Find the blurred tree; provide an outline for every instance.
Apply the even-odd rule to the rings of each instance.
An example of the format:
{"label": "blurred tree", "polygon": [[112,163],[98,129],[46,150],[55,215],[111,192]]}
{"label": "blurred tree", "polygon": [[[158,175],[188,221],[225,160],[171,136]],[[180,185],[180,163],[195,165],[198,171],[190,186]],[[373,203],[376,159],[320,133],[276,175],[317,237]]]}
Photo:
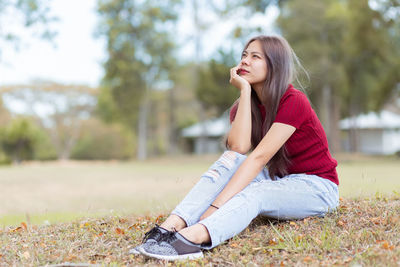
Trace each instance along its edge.
{"label": "blurred tree", "polygon": [[324,1],[312,0],[306,2],[297,0],[291,0],[282,6],[281,13],[277,23],[282,32],[299,56],[311,74],[312,83],[309,94],[312,100],[317,106],[317,111],[326,130],[332,151],[339,151],[340,145],[338,123],[341,116],[356,115],[363,111],[380,108],[391,93],[399,79],[398,78],[399,47],[395,45],[391,26],[393,22],[391,18],[385,20],[385,15],[372,8],[367,0],[351,1],[328,0]]}
{"label": "blurred tree", "polygon": [[206,109],[214,108],[217,112],[216,116],[219,116],[228,109],[239,96],[239,91],[234,87],[229,84],[230,74],[230,68],[236,64],[232,54],[233,53],[227,54],[221,51],[219,59],[213,59],[208,62],[208,64],[200,68],[199,75],[199,82],[196,88],[196,96]]}
{"label": "blurred tree", "polygon": [[50,40],[55,36],[55,32],[49,28],[49,22],[56,20],[56,18],[50,15],[49,1],[41,0],[0,0],[0,24],[4,26],[0,32],[0,57],[1,55],[1,48],[5,42],[11,42],[18,47],[21,41],[20,34],[21,36],[20,28],[22,27],[31,29],[31,33],[36,37]]}
{"label": "blurred tree", "polygon": [[73,148],[71,154],[72,159],[98,160],[127,159],[132,157],[134,144],[133,143],[133,139],[131,131],[126,130],[121,124],[106,124],[98,119],[92,118],[82,122],[82,128],[76,143]]}
{"label": "blurred tree", "polygon": [[[64,85],[48,82],[38,82],[28,85],[24,85],[4,86],[0,88],[0,93],[9,105],[8,109],[13,112],[33,116],[37,119],[38,123],[47,131],[56,150],[59,159],[68,159],[70,155],[71,150],[75,144],[79,135],[82,124],[82,121],[90,117],[96,104],[96,97],[97,91],[86,86],[70,85]],[[13,105],[19,104],[20,110],[13,110]]]}
{"label": "blurred tree", "polygon": [[0,96],[0,125],[6,125],[11,119],[10,112],[4,107],[2,98]]}
{"label": "blurred tree", "polygon": [[[167,89],[172,88],[169,73],[176,64],[173,54],[174,44],[172,40],[172,35],[175,27],[174,23],[177,18],[176,6],[179,4],[179,0],[162,1],[156,0],[151,1],[105,0],[98,0],[98,12],[102,19],[98,33],[107,39],[107,46],[108,58],[105,64],[105,75],[102,82],[99,106],[100,114],[107,119],[119,119],[128,125],[133,131],[137,131],[138,140],[137,157],[141,159],[147,158],[147,120],[149,109],[149,100],[152,89]],[[109,110],[114,115],[106,114]]]}
{"label": "blurred tree", "polygon": [[348,11],[344,3],[336,0],[329,0],[323,1],[311,0],[306,3],[296,0],[292,0],[283,5],[278,23],[283,35],[289,42],[309,72],[312,84],[308,92],[313,104],[316,104],[316,110],[326,131],[331,149],[335,151],[339,150],[340,146],[338,123],[340,116],[340,106],[341,100],[347,92],[347,76],[345,72],[344,59],[346,56],[344,52],[344,40],[346,28],[348,25]]}
{"label": "blurred tree", "polygon": [[14,163],[19,163],[23,160],[33,159],[34,155],[35,146],[38,140],[39,130],[32,122],[27,119],[23,118],[19,118],[14,120],[6,127],[1,130],[0,135],[0,142],[3,149],[7,156],[11,158]]}
{"label": "blurred tree", "polygon": [[[224,0],[226,1],[214,0],[206,1],[192,0],[189,5],[191,10],[194,29],[188,37],[186,41],[193,41],[195,47],[194,60],[195,64],[193,70],[191,88],[196,88],[196,95],[200,103],[198,107],[198,114],[200,122],[204,121],[211,115],[220,115],[227,107],[229,101],[233,102],[232,97],[235,93],[234,89],[229,86],[229,69],[237,63],[233,60],[224,63],[225,57],[220,60],[211,60],[204,63],[203,47],[203,43],[208,31],[213,29],[215,24],[219,23],[223,20],[230,20],[236,24],[238,17],[252,16],[256,13],[264,13],[267,6],[274,4],[280,0]],[[205,124],[201,124],[203,128],[199,137],[200,149],[205,148]],[[237,35],[233,34],[229,41],[233,43],[239,41],[241,47],[243,40],[243,34]],[[254,27],[245,27],[239,24],[232,32],[237,32],[244,33],[243,27],[250,32],[255,30]],[[217,110],[217,114],[210,112],[210,108]],[[222,97],[227,93],[230,97]],[[200,150],[199,153],[204,152]],[[221,56],[227,56],[227,54]]]}

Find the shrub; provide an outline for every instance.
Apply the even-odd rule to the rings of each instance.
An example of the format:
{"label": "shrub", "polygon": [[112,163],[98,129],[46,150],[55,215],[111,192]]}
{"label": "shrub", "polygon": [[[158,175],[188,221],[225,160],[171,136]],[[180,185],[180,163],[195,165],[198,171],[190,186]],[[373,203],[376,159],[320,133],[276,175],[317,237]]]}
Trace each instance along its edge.
{"label": "shrub", "polygon": [[35,147],[39,139],[40,130],[29,120],[25,118],[18,118],[11,121],[11,123],[1,130],[0,135],[0,141],[2,149],[6,156],[14,162],[21,162],[22,160],[26,160],[33,159],[34,155]]}
{"label": "shrub", "polygon": [[91,119],[84,122],[80,137],[72,150],[71,157],[73,159],[99,160],[122,159],[127,159],[132,157],[134,149],[133,136],[125,129],[122,126],[114,124],[106,124],[99,120],[95,119]]}

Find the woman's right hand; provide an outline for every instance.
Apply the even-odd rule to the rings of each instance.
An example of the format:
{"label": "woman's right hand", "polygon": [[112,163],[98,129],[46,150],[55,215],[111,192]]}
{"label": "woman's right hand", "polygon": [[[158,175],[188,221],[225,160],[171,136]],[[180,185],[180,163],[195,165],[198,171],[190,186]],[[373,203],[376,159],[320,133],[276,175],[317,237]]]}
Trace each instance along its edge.
{"label": "woman's right hand", "polygon": [[248,81],[242,77],[236,72],[240,69],[239,65],[236,66],[230,69],[230,83],[234,86],[240,90],[242,90],[246,88],[248,88],[250,89],[251,87]]}

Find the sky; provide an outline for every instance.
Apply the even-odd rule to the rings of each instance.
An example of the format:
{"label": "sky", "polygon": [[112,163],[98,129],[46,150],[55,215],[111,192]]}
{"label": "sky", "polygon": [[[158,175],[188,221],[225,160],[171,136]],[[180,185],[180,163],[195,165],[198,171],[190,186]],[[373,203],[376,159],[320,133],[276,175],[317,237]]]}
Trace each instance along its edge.
{"label": "sky", "polygon": [[[13,46],[1,47],[2,54],[0,60],[0,85],[26,84],[34,80],[47,80],[65,84],[79,84],[97,87],[103,75],[102,63],[106,60],[105,45],[105,39],[95,38],[94,33],[98,23],[98,18],[95,11],[97,0],[52,0],[51,5],[51,13],[60,19],[51,26],[58,32],[54,40],[50,42],[31,37],[27,35],[23,41],[24,45],[17,51]],[[203,56],[208,58],[223,41],[232,25],[226,21],[218,21],[207,34],[203,44]],[[177,37],[180,44],[180,57],[193,57],[194,52],[193,45],[184,39],[193,29],[189,12],[181,12],[187,15],[182,18],[177,27]],[[267,11],[269,15],[253,17],[251,21],[246,18],[239,18],[245,23],[249,23],[253,25],[263,25],[267,31],[272,31],[271,25],[277,15],[277,10],[272,9]],[[207,18],[211,21],[216,18]],[[26,36],[22,32],[20,36]]]}

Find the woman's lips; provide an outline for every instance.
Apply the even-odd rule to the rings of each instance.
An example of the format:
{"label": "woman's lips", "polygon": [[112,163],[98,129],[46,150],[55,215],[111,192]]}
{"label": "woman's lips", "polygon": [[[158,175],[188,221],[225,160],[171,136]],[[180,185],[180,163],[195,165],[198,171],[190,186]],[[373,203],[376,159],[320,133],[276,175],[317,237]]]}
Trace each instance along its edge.
{"label": "woman's lips", "polygon": [[246,74],[250,72],[244,69],[239,69],[237,73],[240,75],[241,74]]}

